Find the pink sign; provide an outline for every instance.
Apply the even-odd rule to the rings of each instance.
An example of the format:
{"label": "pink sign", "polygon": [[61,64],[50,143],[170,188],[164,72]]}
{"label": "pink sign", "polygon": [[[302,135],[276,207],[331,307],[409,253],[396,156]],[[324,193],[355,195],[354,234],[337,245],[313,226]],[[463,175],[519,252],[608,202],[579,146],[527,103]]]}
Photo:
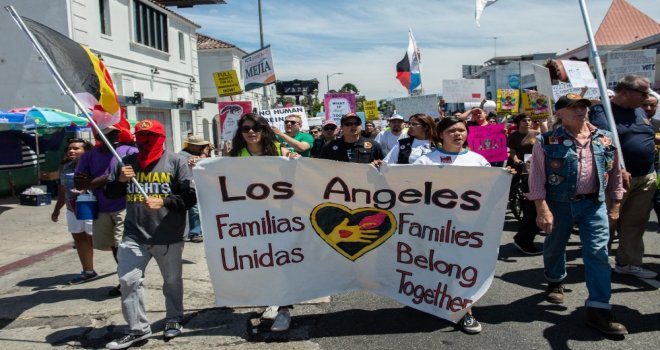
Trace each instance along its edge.
{"label": "pink sign", "polygon": [[504,129],[504,124],[493,124],[495,125],[477,126],[469,126],[468,143],[470,150],[482,155],[490,162],[497,162],[506,160],[508,158],[508,154],[506,144],[506,135]]}
{"label": "pink sign", "polygon": [[252,106],[252,101],[224,101],[222,102],[218,102],[219,114],[219,122],[220,134],[223,140],[232,140],[233,137],[236,131],[238,122],[244,114],[251,112]]}
{"label": "pink sign", "polygon": [[324,95],[325,120],[334,120],[339,126],[340,120],[342,115],[351,112],[356,112],[356,101],[355,94],[351,93],[330,93]]}

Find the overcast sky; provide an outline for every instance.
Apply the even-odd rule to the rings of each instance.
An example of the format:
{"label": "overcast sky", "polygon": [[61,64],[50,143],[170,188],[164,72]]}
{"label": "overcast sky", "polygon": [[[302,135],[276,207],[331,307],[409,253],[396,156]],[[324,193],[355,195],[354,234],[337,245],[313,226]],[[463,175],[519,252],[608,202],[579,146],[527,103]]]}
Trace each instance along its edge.
{"label": "overcast sky", "polygon": [[[421,52],[422,81],[425,93],[441,93],[443,79],[461,79],[463,64],[479,65],[493,57],[496,49],[497,56],[516,55],[545,52],[561,53],[585,44],[587,37],[578,0],[501,0],[486,9],[478,27],[474,22],[475,0],[262,0],[262,10],[264,45],[271,45],[277,80],[317,79],[321,82],[319,91],[326,92],[326,75],[338,72],[344,73],[330,77],[330,89],[338,89],[345,83],[353,83],[367,99],[376,99],[407,96],[407,92],[396,79],[396,63],[402,59],[408,44],[407,31],[411,29]],[[201,5],[186,9],[171,8],[201,26],[200,33],[231,43],[248,52],[259,49],[260,43],[257,0],[226,0],[226,5]],[[607,0],[586,0],[594,35],[612,1]],[[660,0],[628,0],[628,2],[656,20],[660,20]]]}

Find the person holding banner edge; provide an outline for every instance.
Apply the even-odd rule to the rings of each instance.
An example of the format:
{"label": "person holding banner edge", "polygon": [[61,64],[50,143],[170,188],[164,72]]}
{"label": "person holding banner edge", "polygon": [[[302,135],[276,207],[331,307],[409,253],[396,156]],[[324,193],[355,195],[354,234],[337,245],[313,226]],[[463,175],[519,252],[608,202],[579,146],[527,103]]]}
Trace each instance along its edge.
{"label": "person holding banner edge", "polygon": [[[589,294],[585,303],[586,309],[585,323],[603,333],[611,335],[624,335],[628,333],[626,327],[614,319],[609,301],[611,296],[611,269],[608,259],[608,242],[609,238],[608,221],[618,219],[619,204],[624,192],[616,147],[613,143],[611,133],[597,128],[587,121],[587,112],[591,102],[578,94],[570,93],[559,98],[555,105],[555,116],[562,121],[558,128],[540,135],[533,147],[529,173],[529,199],[534,201],[537,212],[536,224],[548,234],[545,239],[543,252],[545,277],[548,282],[546,300],[552,303],[559,304],[564,302],[564,281],[566,277],[566,246],[575,223],[579,228],[586,283]],[[606,198],[614,203],[608,208],[605,203]]]}
{"label": "person holding banner edge", "polygon": [[[276,139],[274,129],[270,127],[267,120],[255,113],[247,113],[239,120],[237,131],[232,141],[233,148],[228,156],[233,157],[268,156],[284,156],[294,160],[302,156],[294,152],[290,152],[287,148],[282,146]],[[292,305],[284,306],[279,306],[275,305],[267,308],[262,315],[261,319],[273,320],[270,330],[274,332],[281,332],[289,329],[291,319],[290,312]],[[290,116],[286,120],[293,120]]]}

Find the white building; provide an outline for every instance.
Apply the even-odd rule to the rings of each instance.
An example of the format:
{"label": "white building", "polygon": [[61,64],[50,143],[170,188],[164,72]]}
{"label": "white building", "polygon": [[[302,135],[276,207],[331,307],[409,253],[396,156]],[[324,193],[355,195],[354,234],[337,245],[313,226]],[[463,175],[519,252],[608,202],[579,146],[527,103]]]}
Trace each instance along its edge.
{"label": "white building", "polygon": [[[13,5],[20,15],[38,21],[87,46],[102,59],[111,74],[121,105],[126,107],[129,120],[156,119],[163,123],[168,134],[166,147],[171,150],[178,150],[188,132],[207,135],[211,129],[200,130],[204,123],[196,122],[200,100],[196,29],[200,26],[151,0],[0,0],[2,6]],[[0,45],[2,52],[0,59],[0,74],[4,82],[0,86],[0,109],[33,105],[58,108],[70,112],[76,111],[73,102],[62,94],[47,68],[25,36],[7,14],[5,20],[0,21]]]}

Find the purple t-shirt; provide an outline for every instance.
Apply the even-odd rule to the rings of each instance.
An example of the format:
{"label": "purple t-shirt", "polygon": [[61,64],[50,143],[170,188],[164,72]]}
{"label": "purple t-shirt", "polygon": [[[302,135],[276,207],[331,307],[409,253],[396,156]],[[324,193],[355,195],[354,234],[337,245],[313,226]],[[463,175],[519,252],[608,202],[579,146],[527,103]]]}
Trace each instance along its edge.
{"label": "purple t-shirt", "polygon": [[[101,176],[110,174],[111,170],[115,169],[118,163],[117,159],[113,156],[111,152],[104,152],[98,147],[84,153],[79,160],[76,169],[76,173],[89,173],[91,179]],[[103,188],[98,188],[92,191],[97,199],[100,213],[109,213],[124,210],[126,207],[126,197],[113,200],[107,198],[103,193]],[[116,151],[120,157],[138,153],[138,149],[130,146],[122,145],[117,148]]]}

